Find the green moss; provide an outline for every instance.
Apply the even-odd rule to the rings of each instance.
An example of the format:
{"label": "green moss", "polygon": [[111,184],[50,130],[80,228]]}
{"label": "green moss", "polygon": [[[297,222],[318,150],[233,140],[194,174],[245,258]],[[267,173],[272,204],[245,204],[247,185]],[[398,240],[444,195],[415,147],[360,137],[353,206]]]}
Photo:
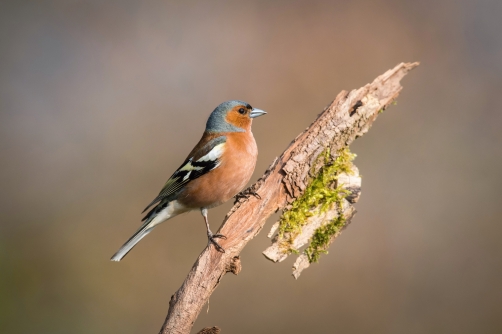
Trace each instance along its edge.
{"label": "green moss", "polygon": [[342,229],[346,222],[346,218],[341,215],[335,219],[331,221],[327,224],[318,228],[315,232],[312,238],[309,246],[305,249],[305,253],[308,258],[310,263],[318,262],[320,255],[328,253],[326,249],[332,237],[333,236]]}
{"label": "green moss", "polygon": [[302,195],[293,202],[291,208],[283,213],[280,219],[279,232],[280,244],[284,251],[290,253],[299,253],[292,246],[293,241],[300,233],[308,218],[315,215],[325,212],[330,209],[335,205],[341,206],[342,200],[347,196],[348,192],[340,186],[333,187],[335,181],[341,173],[351,173],[352,161],[355,157],[347,147],[339,150],[336,158],[332,160],[329,149],[320,154],[313,168],[321,162],[323,165],[317,174],[309,184]]}

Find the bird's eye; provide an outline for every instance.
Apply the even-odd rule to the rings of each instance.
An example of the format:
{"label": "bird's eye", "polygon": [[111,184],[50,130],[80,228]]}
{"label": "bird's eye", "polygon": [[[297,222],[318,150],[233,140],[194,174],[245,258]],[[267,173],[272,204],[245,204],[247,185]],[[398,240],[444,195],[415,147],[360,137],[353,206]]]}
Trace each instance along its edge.
{"label": "bird's eye", "polygon": [[237,111],[241,114],[245,114],[246,112],[247,111],[243,108],[241,108]]}

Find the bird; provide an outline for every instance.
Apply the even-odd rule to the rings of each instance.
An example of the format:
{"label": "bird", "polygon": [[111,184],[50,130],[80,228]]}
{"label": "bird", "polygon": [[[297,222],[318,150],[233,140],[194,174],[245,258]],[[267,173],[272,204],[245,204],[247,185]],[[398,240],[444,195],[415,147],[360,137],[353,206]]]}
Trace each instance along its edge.
{"label": "bird", "polygon": [[222,103],[216,107],[207,120],[205,130],[202,137],[181,165],[167,181],[159,193],[142,212],[149,210],[143,218],[141,226],[112,257],[110,261],[120,261],[136,244],[153,230],[160,223],[184,213],[195,210],[200,210],[207,229],[208,246],[213,245],[218,252],[226,252],[215,239],[227,239],[224,235],[211,233],[208,221],[208,209],[218,206],[235,196],[243,189],[250,179],[255,168],[258,152],[256,143],[251,128],[253,119],[266,114],[263,110],[255,108],[243,101],[237,100],[230,100]]}

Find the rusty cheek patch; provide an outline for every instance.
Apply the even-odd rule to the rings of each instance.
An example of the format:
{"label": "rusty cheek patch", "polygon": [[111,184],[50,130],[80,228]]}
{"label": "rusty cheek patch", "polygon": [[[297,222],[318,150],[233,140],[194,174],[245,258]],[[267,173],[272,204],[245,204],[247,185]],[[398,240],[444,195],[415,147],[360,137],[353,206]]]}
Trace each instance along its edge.
{"label": "rusty cheek patch", "polygon": [[238,112],[238,109],[242,107],[238,106],[233,109],[229,112],[227,113],[226,117],[226,121],[231,124],[240,128],[242,128],[247,129],[251,124],[251,120],[248,115],[248,114],[243,115]]}

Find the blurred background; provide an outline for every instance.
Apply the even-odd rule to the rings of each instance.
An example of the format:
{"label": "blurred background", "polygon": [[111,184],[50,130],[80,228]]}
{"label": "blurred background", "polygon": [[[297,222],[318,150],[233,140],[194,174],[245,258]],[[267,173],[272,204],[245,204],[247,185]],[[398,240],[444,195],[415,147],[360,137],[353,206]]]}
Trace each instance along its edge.
{"label": "blurred background", "polygon": [[[206,326],[218,325],[226,333],[502,333],[502,116],[500,102],[502,83],[502,1],[496,0],[260,1],[13,1],[0,2],[0,333],[157,333],[166,315],[170,296],[178,289],[206,242],[203,220],[197,211],[170,221],[148,236],[119,264],[108,259],[139,226],[142,212],[200,137],[209,113],[222,101],[239,98],[269,113],[253,122],[260,153],[253,183],[288,145],[342,89],[358,88],[402,61],[420,61],[422,65],[405,77],[397,106],[391,106],[378,119],[370,131],[351,146],[363,178],[363,192],[352,224],[317,263],[295,281],[291,276],[292,259],[276,265],[265,260],[261,253],[271,242],[265,237],[276,215],[242,253],[243,272],[237,277],[227,274],[194,325],[194,333]],[[210,210],[211,227],[216,230],[232,203]]]}

